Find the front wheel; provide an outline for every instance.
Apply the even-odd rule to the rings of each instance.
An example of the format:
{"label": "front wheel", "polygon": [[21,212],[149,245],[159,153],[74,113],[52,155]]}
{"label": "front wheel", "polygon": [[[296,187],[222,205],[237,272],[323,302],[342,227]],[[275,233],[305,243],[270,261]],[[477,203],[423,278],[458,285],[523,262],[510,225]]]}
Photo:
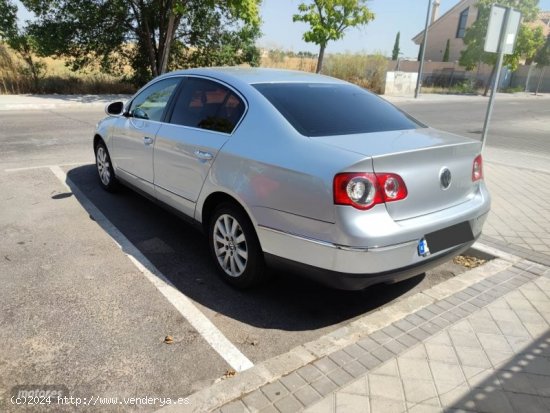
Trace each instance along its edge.
{"label": "front wheel", "polygon": [[215,212],[210,220],[209,231],[209,246],[217,268],[223,279],[230,284],[238,288],[248,288],[263,282],[266,277],[265,265],[261,248],[252,224],[244,212],[231,204],[222,204]]}
{"label": "front wheel", "polygon": [[115,176],[114,171],[110,157],[106,146],[103,142],[99,142],[96,147],[95,153],[96,157],[96,166],[101,186],[106,190],[110,192],[114,192],[118,186],[118,182]]}

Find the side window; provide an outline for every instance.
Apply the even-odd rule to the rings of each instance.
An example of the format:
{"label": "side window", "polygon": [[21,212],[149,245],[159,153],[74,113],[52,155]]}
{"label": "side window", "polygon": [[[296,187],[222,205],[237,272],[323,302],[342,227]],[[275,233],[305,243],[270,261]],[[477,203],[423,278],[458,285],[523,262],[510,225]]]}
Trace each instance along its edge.
{"label": "side window", "polygon": [[464,38],[466,30],[467,20],[468,20],[469,8],[467,8],[461,12],[459,18],[459,19],[456,36],[458,38]]}
{"label": "side window", "polygon": [[155,83],[143,91],[133,100],[129,109],[130,115],[136,118],[156,121],[160,121],[165,108],[172,94],[176,88],[181,78],[168,78]]}
{"label": "side window", "polygon": [[220,84],[209,80],[197,78],[187,78],[181,92],[177,99],[170,123],[228,133],[232,132],[242,116],[244,112],[245,107],[244,103],[236,94],[226,87]]}

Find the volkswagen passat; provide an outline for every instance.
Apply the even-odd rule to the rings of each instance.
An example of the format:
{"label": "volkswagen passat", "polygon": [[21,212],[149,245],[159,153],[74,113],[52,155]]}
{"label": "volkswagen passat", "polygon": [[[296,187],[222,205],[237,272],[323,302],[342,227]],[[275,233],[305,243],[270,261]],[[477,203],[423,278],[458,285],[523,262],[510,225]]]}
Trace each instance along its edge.
{"label": "volkswagen passat", "polygon": [[272,264],[292,266],[300,273],[337,288],[360,289],[376,283],[397,281],[420,274],[467,249],[479,236],[490,207],[490,198],[484,183],[480,142],[432,129],[420,123],[382,99],[354,85],[329,77],[300,72],[264,69],[224,68],[190,70],[170,73],[156,78],[140,90],[126,103],[116,102],[107,106],[108,117],[99,123],[93,141],[100,184],[110,192],[121,182],[190,218],[205,230],[214,263],[224,279],[235,286],[244,288],[258,283],[266,277],[266,266]]}

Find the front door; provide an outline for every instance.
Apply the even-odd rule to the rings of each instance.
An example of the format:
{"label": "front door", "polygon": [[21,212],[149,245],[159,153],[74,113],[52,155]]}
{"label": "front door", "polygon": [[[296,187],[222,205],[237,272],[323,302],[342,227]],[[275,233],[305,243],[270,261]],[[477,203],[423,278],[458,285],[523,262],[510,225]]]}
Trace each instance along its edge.
{"label": "front door", "polygon": [[113,161],[118,168],[131,175],[139,181],[135,183],[153,184],[154,179],[153,164],[153,156],[155,137],[160,127],[167,104],[181,79],[179,76],[158,81],[145,89],[134,98],[130,105],[127,116],[120,119],[113,133],[113,144],[114,148],[112,155]]}

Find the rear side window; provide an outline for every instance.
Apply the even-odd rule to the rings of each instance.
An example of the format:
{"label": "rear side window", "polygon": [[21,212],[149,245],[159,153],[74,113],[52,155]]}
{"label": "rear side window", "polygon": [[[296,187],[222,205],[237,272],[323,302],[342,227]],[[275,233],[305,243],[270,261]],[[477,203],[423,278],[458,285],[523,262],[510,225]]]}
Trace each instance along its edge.
{"label": "rear side window", "polygon": [[340,84],[308,83],[271,83],[252,85],[270,101],[270,102],[289,122],[297,131],[303,135],[312,137],[355,134],[398,130],[415,129],[424,126],[419,123],[384,100],[354,85]]}
{"label": "rear side window", "polygon": [[198,78],[189,78],[184,81],[183,88],[178,97],[170,121],[170,123],[228,133],[232,133],[244,112],[245,106],[243,101],[232,91],[228,88],[218,83],[209,80]]}

